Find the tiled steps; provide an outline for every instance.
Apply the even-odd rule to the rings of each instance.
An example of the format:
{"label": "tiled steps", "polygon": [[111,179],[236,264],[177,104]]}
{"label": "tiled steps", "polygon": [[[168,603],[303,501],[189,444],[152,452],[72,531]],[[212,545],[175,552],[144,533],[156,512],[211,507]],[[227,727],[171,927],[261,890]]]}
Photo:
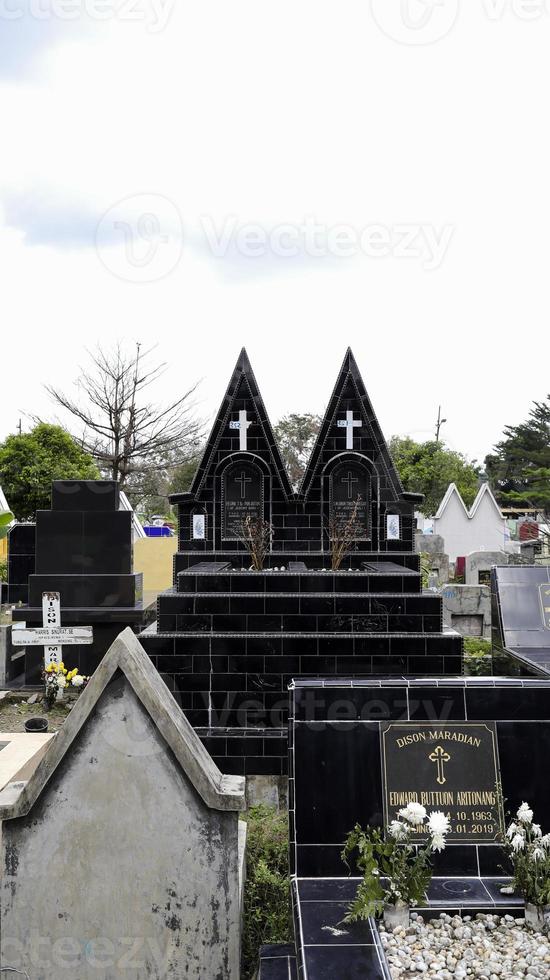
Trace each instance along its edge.
{"label": "tiled steps", "polygon": [[419,594],[422,590],[421,575],[415,572],[393,573],[372,573],[355,571],[334,573],[312,572],[308,573],[274,572],[257,573],[249,572],[230,572],[218,574],[208,573],[195,573],[191,570],[179,573],[177,577],[177,593],[217,593],[221,594],[242,593],[262,593],[307,594],[311,593],[336,594],[370,594],[387,593],[392,594],[415,593]]}
{"label": "tiled steps", "polygon": [[415,593],[390,594],[338,593],[263,592],[247,593],[175,593],[171,591],[159,595],[157,605],[157,628],[160,633],[315,633],[381,633],[439,633],[442,629],[442,604],[440,596]]}

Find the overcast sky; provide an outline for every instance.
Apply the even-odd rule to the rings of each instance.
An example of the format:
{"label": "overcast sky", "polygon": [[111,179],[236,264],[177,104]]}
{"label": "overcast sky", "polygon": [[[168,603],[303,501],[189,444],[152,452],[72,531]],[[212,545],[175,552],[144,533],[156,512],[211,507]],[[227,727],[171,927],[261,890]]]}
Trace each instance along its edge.
{"label": "overcast sky", "polygon": [[386,436],[397,433],[429,438],[441,402],[447,422],[442,431],[451,447],[482,459],[508,423],[518,423],[550,391],[548,293],[550,246],[548,103],[550,88],[550,15],[545,2],[497,0],[291,0],[0,0],[0,329],[1,333],[0,436],[14,431],[21,413],[51,414],[43,383],[70,387],[86,357],[84,348],[117,340],[159,344],[159,357],[171,362],[157,393],[160,399],[173,398],[200,378],[200,411],[207,418],[217,409],[240,347],[246,345],[272,421],[286,412],[323,411],[347,345],[352,346]]}

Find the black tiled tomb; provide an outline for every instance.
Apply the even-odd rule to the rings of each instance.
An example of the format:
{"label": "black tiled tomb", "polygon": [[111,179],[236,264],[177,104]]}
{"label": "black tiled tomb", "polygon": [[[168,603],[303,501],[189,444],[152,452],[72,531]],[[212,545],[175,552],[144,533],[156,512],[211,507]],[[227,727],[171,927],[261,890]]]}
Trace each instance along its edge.
{"label": "black tiled tomb", "polygon": [[[36,525],[17,525],[11,532],[9,542],[10,592],[11,602],[20,560],[28,559],[27,604],[13,611],[13,620],[26,622],[29,626],[42,624],[42,592],[57,591],[61,597],[61,621],[63,626],[92,625],[94,632],[94,644],[71,647],[69,659],[84,673],[91,674],[119,632],[127,626],[140,630],[150,621],[152,611],[143,606],[142,575],[133,573],[132,516],[128,510],[119,510],[119,488],[115,481],[55,481],[52,486],[52,510],[37,511]],[[27,648],[25,659],[25,683],[39,682],[43,654],[42,647]],[[34,545],[32,557],[24,551]]]}
{"label": "black tiled tomb", "polygon": [[509,882],[509,871],[500,843],[507,813],[512,813],[526,800],[542,822],[550,804],[547,762],[550,745],[550,680],[463,678],[354,680],[299,680],[292,686],[289,737],[289,798],[294,919],[298,968],[312,980],[328,977],[390,977],[373,920],[348,926],[341,923],[361,881],[355,866],[348,873],[340,855],[345,838],[355,824],[384,826],[408,800],[416,799],[430,810],[441,809],[451,818],[451,829],[446,848],[434,858],[434,877],[419,910],[427,915],[493,912],[523,915],[523,902],[519,896],[502,895],[501,888]]}
{"label": "black tiled tomb", "polygon": [[[459,635],[443,628],[440,596],[422,592],[419,558],[414,552],[414,509],[421,498],[404,492],[351,350],[347,351],[300,489],[291,488],[248,357],[242,350],[190,491],[172,498],[179,511],[179,549],[174,561],[174,587],[158,597],[156,623],[140,636],[151,657],[224,772],[283,775],[286,771],[287,687],[293,677],[460,674],[463,641]],[[239,537],[239,524],[246,515],[268,521],[274,530],[264,572],[249,571],[250,559]],[[329,520],[346,520],[357,502],[354,542],[339,571],[331,572]]]}

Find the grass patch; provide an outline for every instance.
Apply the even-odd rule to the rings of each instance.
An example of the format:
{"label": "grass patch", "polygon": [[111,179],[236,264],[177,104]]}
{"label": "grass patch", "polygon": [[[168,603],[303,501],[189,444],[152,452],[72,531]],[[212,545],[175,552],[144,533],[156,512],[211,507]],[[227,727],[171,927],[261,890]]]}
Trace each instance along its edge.
{"label": "grass patch", "polygon": [[274,943],[288,943],[292,941],[292,928],[290,899],[288,814],[264,805],[259,805],[251,808],[244,816],[248,825],[247,848],[247,878],[245,888],[242,951],[242,980],[251,980],[256,974],[260,945]]}

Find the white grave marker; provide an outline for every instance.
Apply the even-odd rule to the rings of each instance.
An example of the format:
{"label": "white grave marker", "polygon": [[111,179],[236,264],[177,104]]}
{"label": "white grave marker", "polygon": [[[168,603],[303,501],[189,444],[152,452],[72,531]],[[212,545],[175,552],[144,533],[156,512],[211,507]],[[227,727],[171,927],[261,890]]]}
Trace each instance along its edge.
{"label": "white grave marker", "polygon": [[69,645],[93,644],[93,628],[89,626],[61,627],[60,602],[60,594],[56,592],[47,592],[42,595],[43,627],[27,628],[25,623],[14,623],[12,629],[12,641],[15,646],[44,646],[44,653],[45,665],[62,662],[62,646]]}

